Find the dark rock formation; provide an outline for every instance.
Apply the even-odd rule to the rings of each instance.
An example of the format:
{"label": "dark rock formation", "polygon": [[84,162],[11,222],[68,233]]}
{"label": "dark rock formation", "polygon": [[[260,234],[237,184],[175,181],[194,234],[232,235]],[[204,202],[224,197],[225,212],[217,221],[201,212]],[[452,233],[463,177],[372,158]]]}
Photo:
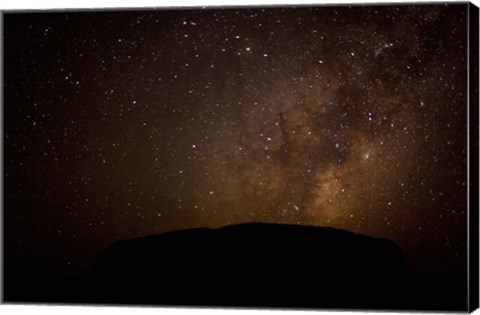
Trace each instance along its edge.
{"label": "dark rock formation", "polygon": [[109,247],[96,263],[91,274],[94,285],[93,302],[104,303],[235,306],[341,308],[401,308],[412,299],[413,285],[413,275],[406,263],[399,248],[390,240],[364,236],[337,229],[307,226],[254,223],[247,223],[215,229],[203,228],[171,232],[160,235],[118,242]]}

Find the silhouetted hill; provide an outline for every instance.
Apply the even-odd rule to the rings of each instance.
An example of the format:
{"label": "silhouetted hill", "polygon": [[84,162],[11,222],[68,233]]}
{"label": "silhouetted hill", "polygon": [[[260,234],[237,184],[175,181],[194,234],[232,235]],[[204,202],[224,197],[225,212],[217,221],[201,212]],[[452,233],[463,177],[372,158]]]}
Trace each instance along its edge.
{"label": "silhouetted hill", "polygon": [[415,275],[407,265],[399,248],[390,240],[365,236],[331,228],[291,225],[250,223],[228,226],[217,229],[202,228],[165,233],[160,235],[117,242],[105,250],[88,276],[73,274],[25,272],[10,263],[4,267],[4,302],[29,303],[70,303],[177,305],[257,307],[289,307],[308,308],[467,311],[467,297],[466,274],[449,273],[426,275]]}
{"label": "silhouetted hill", "polygon": [[331,228],[279,224],[247,223],[215,229],[202,228],[170,232],[161,235],[117,242],[110,246],[99,259],[92,271],[96,289],[95,294],[98,302],[159,304],[292,307],[375,308],[400,308],[412,298],[410,294],[414,288],[412,272],[407,265],[399,248],[390,240],[365,236]]}

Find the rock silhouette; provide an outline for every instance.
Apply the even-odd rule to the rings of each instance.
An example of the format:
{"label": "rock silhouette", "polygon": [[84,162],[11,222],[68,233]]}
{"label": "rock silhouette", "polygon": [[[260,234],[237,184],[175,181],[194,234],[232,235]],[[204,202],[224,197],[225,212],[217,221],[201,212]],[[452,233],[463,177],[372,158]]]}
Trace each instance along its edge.
{"label": "rock silhouette", "polygon": [[413,298],[413,275],[397,245],[388,239],[370,237],[332,228],[264,223],[246,223],[214,229],[202,228],[170,232],[155,236],[116,242],[107,249],[95,264],[91,274],[94,285],[93,302],[104,303],[187,305],[206,305],[254,307],[374,308],[402,308]]}
{"label": "rock silhouette", "polygon": [[397,245],[390,240],[370,237],[332,228],[277,224],[247,223],[214,229],[202,228],[170,232],[159,235],[117,242],[108,247],[98,259],[88,275],[68,274],[45,274],[18,272],[11,263],[4,275],[4,301],[18,303],[67,303],[83,304],[216,306],[288,308],[398,310],[467,311],[467,274],[446,273],[442,274],[418,274],[411,271]]}

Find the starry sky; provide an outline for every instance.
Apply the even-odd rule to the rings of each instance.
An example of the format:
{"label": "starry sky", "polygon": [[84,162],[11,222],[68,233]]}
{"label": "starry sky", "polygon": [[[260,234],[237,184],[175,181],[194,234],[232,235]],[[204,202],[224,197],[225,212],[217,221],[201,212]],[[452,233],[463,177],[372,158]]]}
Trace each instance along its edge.
{"label": "starry sky", "polygon": [[20,272],[81,274],[87,271],[101,252],[114,241],[192,227],[217,227],[235,223],[257,221],[334,227],[368,235],[390,238],[400,246],[413,268],[421,272],[464,272],[466,267],[467,175],[467,8],[465,4],[448,5],[323,7],[217,8],[185,10],[155,10],[5,13],[4,18],[4,238],[6,263]]}

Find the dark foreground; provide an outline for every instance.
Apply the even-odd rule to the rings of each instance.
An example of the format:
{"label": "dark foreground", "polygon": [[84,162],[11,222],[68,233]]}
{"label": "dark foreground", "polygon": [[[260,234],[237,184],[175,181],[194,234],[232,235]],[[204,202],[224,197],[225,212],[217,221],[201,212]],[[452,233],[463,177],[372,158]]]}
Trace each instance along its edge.
{"label": "dark foreground", "polygon": [[229,226],[218,229],[196,229],[172,232],[150,237],[118,242],[110,246],[97,261],[88,278],[25,279],[6,277],[4,295],[6,302],[75,303],[170,305],[258,307],[358,309],[456,310],[466,311],[466,282],[455,278],[423,278],[415,275],[406,263],[399,248],[391,240],[368,237],[337,229],[290,225],[251,223]]}

